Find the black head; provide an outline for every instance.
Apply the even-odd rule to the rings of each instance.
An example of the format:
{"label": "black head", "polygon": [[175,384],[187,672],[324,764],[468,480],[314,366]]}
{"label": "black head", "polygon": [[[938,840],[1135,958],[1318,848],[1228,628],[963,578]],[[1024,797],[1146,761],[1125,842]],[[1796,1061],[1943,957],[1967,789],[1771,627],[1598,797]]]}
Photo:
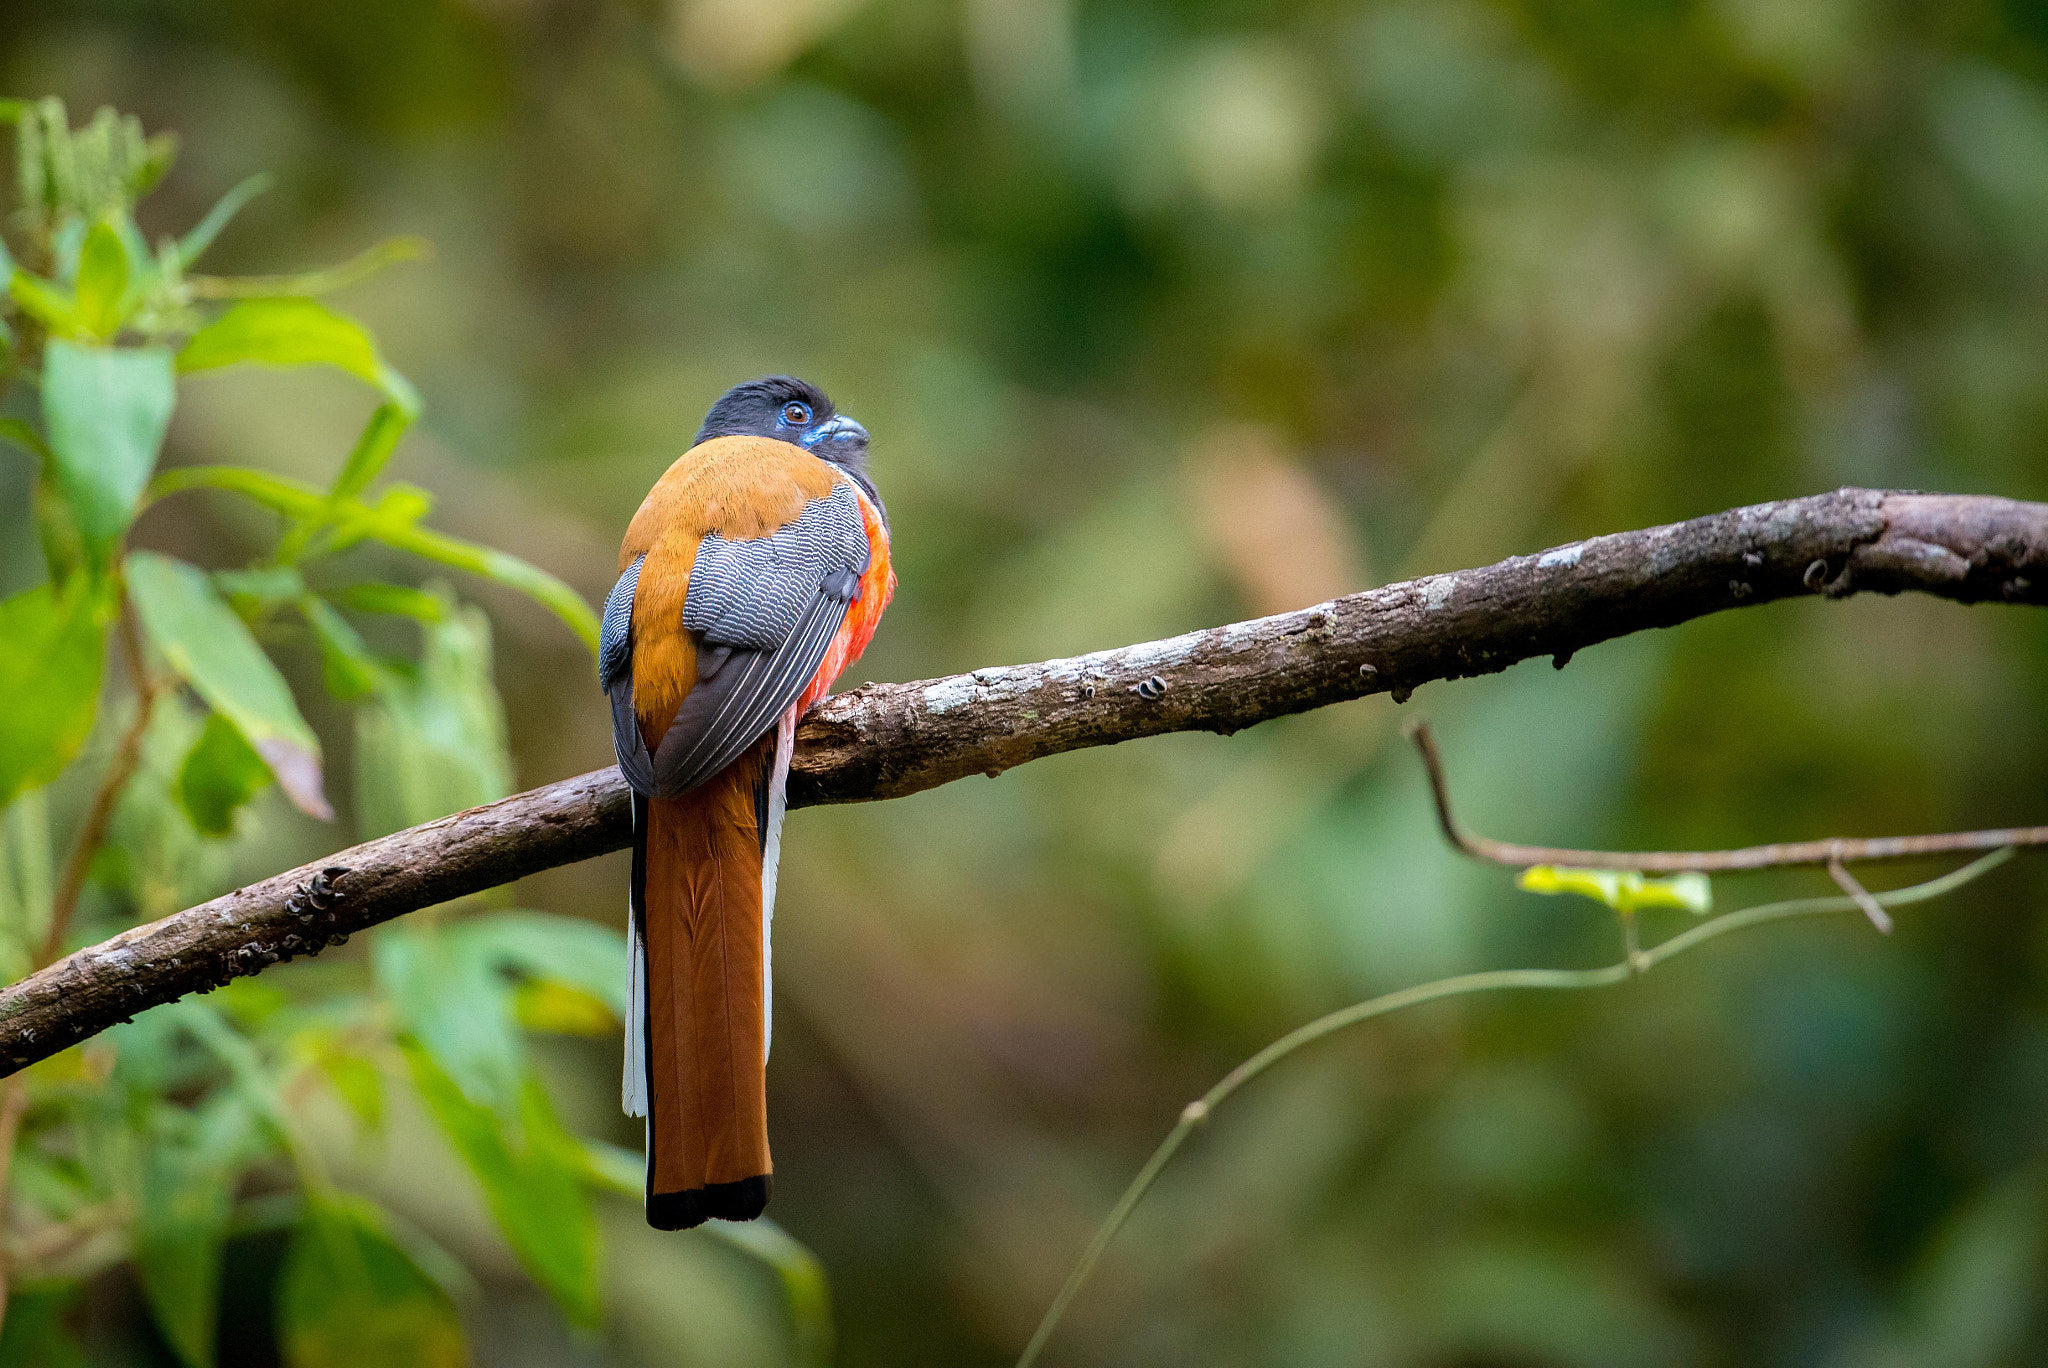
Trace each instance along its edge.
{"label": "black head", "polygon": [[739,435],[764,437],[799,445],[818,457],[863,475],[870,434],[858,422],[837,413],[830,399],[817,387],[794,377],[776,374],[733,386],[714,403],[696,437],[698,443],[717,437]]}

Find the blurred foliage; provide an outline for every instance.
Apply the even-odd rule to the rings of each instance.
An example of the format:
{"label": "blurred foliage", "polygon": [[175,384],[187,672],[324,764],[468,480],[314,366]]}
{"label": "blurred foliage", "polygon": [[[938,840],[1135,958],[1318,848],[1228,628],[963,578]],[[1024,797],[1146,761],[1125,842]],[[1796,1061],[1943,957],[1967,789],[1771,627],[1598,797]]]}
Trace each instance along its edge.
{"label": "blurred foliage", "polygon": [[[367,834],[380,834],[508,795],[512,768],[487,619],[443,586],[328,595],[331,559],[365,537],[529,591],[590,643],[594,619],[574,590],[519,559],[418,528],[430,500],[404,484],[370,490],[421,404],[360,324],[309,298],[224,278],[209,293],[239,300],[211,313],[183,273],[250,194],[232,189],[191,234],[148,250],[131,211],[170,167],[176,144],[107,109],[76,131],[55,98],[0,106],[15,125],[19,184],[6,376],[38,395],[41,421],[9,418],[6,436],[35,459],[46,581],[0,602],[0,650],[22,703],[2,715],[0,953],[16,978],[100,929],[74,925],[76,878],[53,883],[51,809],[45,793],[84,748],[97,709],[123,722],[114,755],[79,759],[102,793],[72,839],[74,866],[95,869],[109,915],[168,913],[218,882],[209,847],[253,849],[278,819],[255,802],[273,782],[300,812],[329,821],[321,746],[271,653],[290,644],[286,621],[311,629],[330,696],[356,708],[356,812]],[[453,1287],[433,1276],[452,1256],[402,1234],[379,1203],[338,1187],[304,1129],[307,1094],[325,1084],[371,1133],[382,1122],[385,1075],[406,1066],[426,1110],[482,1187],[497,1225],[527,1271],[579,1326],[598,1323],[597,1228],[588,1189],[615,1185],[558,1120],[523,1046],[526,1031],[616,1029],[624,945],[616,931],[556,915],[504,912],[453,919],[439,910],[379,935],[370,966],[228,990],[154,1011],[6,1084],[7,1277],[22,1311],[0,1326],[0,1361],[77,1358],[62,1302],[111,1266],[129,1262],[165,1354],[190,1368],[218,1363],[224,1255],[238,1214],[259,1201],[289,1210],[290,1240],[274,1279],[275,1352],[286,1364],[454,1368],[470,1359]],[[154,488],[239,491],[281,517],[273,544],[242,568],[213,570],[125,543],[158,461],[183,374],[242,364],[337,367],[376,388],[382,399],[325,492],[244,466],[185,467]],[[340,605],[418,620],[419,660],[375,653]],[[100,691],[109,621],[130,611],[128,696]]]}
{"label": "blurred foliage", "polygon": [[[105,156],[66,236],[47,179],[15,203],[14,355],[47,355],[96,421],[48,422],[49,392],[15,385],[0,416],[35,455],[0,466],[0,625],[46,645],[0,656],[0,688],[53,715],[0,729],[0,777],[35,792],[0,824],[0,903],[33,921],[131,708],[121,668],[100,668],[110,602],[83,591],[128,542],[197,567],[288,684],[344,816],[371,829],[488,777],[357,764],[419,735],[487,735],[490,706],[421,704],[423,681],[496,677],[517,781],[535,784],[609,760],[584,649],[542,610],[608,590],[619,529],[725,384],[772,368],[809,375],[873,431],[904,587],[862,672],[902,680],[1113,645],[1587,536],[1849,482],[2048,496],[2048,26],[2034,4],[1751,0],[636,0],[23,0],[0,11],[0,88],[135,111],[184,147],[135,218],[94,236],[108,184],[132,197],[165,151],[118,119],[85,126]],[[2043,1354],[2048,1001],[2038,868],[2019,860],[1883,942],[1851,919],[1735,937],[1605,996],[1425,1007],[1290,1058],[1186,1147],[1076,1305],[1051,1359],[1142,1364],[2007,1364]],[[1325,1010],[1447,973],[1613,960],[1613,914],[1588,900],[1535,898],[1443,851],[1383,698],[1220,738],[1181,737],[1052,760],[903,801],[794,818],[777,929],[776,1214],[829,1268],[844,1364],[995,1363],[1015,1353],[1101,1215],[1183,1104],[1267,1041]],[[48,1065],[23,1148],[138,1098],[118,1133],[200,1162],[231,1067],[196,1034],[220,1020],[279,1082],[293,1141],[263,1118],[223,1235],[219,1361],[270,1363],[285,1274],[384,1240],[449,1299],[477,1363],[784,1362],[800,1259],[763,1268],[714,1240],[651,1236],[620,1184],[616,1038],[586,1036],[600,983],[540,990],[482,933],[497,906],[404,925],[420,956],[474,946],[488,1019],[578,1024],[418,1070],[379,954],[346,947]],[[1817,600],[1772,606],[1424,692],[1467,819],[1490,835],[1578,847],[1675,847],[2026,822],[2048,786],[2048,627],[2019,610]],[[265,786],[214,839],[185,815],[247,785],[247,756],[215,741],[219,776],[180,782],[217,714],[267,761],[197,661],[163,702],[73,932],[97,936],[344,844]],[[121,1211],[90,1197],[127,1158],[93,1151],[23,1166],[16,1202],[77,1232],[75,1281],[21,1293],[0,1362],[77,1334],[96,1363],[176,1363]],[[309,367],[178,370],[174,348],[223,323],[251,277],[273,302],[344,281],[347,307],[299,309]],[[556,1133],[588,1138],[570,1240],[535,1267],[482,1168],[543,1175],[570,1212]],[[615,859],[533,880],[513,898],[616,929],[626,873]],[[546,1301],[595,1229],[598,1332]],[[425,645],[434,624],[477,621],[431,580],[476,571],[493,632]],[[430,1342],[443,1315],[418,1279],[366,1275]],[[364,275],[363,243],[427,234],[435,260]],[[1725,906],[1828,887],[1803,874],[1721,884]],[[145,447],[161,499],[121,538]],[[253,315],[199,358],[264,344]],[[495,1149],[441,1129],[488,1110]],[[338,1214],[347,1191],[380,1204],[375,1231]],[[29,669],[79,682],[45,698]],[[1646,934],[1689,915],[1643,908]]]}

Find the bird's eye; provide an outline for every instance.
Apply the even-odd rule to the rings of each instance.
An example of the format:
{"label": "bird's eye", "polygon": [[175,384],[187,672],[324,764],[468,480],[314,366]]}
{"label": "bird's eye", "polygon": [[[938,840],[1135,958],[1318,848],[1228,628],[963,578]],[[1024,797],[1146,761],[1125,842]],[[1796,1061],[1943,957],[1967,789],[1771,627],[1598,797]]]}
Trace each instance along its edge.
{"label": "bird's eye", "polygon": [[809,423],[812,417],[812,411],[807,404],[792,401],[784,405],[781,411],[782,420],[788,425],[799,427]]}

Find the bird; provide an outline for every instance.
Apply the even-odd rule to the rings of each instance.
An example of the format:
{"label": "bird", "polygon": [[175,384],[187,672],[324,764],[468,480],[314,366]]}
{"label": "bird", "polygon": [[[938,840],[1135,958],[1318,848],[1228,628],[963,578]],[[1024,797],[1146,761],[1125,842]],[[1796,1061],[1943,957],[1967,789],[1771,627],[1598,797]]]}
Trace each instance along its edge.
{"label": "bird", "polygon": [[887,512],[867,469],[869,434],[814,385],[791,376],[773,375],[735,385],[713,403],[692,445],[656,482],[627,528],[600,636],[599,682],[609,701],[617,762],[631,790],[633,833],[623,1105],[627,1115],[646,1118],[646,1220],[658,1230],[687,1229],[708,1219],[749,1220],[762,1214],[773,1190],[764,1083],[771,1031],[770,931],[796,721],[865,650],[895,590]]}

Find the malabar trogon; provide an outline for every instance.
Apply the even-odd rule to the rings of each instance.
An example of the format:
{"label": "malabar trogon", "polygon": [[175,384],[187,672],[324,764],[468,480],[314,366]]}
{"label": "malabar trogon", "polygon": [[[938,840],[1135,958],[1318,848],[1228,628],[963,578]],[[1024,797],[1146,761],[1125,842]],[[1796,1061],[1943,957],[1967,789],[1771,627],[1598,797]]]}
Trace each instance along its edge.
{"label": "malabar trogon", "polygon": [[810,383],[778,375],[736,386],[714,403],[694,444],[658,481],[629,525],[603,623],[598,670],[611,704],[615,753],[633,793],[633,851],[624,1103],[627,1114],[646,1117],[646,1215],[655,1228],[682,1229],[712,1218],[743,1220],[760,1215],[769,1199],[772,1171],[765,1117],[765,1067],[770,1035],[769,944],[785,793],[796,721],[868,644],[895,588],[884,507],[865,469],[869,435]]}

